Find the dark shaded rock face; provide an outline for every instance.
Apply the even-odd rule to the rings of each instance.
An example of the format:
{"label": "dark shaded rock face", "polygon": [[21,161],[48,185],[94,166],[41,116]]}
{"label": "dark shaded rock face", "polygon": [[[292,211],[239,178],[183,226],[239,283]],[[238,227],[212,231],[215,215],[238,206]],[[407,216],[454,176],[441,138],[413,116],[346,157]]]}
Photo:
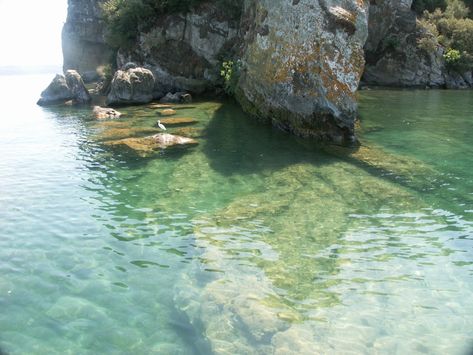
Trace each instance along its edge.
{"label": "dark shaded rock face", "polygon": [[111,84],[111,89],[109,94],[107,97],[107,105],[115,105],[138,104],[147,103],[153,100],[153,90],[155,82],[153,74],[150,70],[138,67],[129,64],[126,66],[128,70],[118,70],[115,74]]}
{"label": "dark shaded rock face", "polygon": [[421,38],[432,35],[416,24],[416,14],[411,10],[412,0],[378,0],[370,4],[369,13],[369,36],[365,46],[366,56],[366,66],[362,81],[366,84],[371,85],[410,87],[436,87],[445,85],[443,54],[443,50],[440,48],[432,54],[418,47],[418,42]]}
{"label": "dark shaded rock face", "polygon": [[80,75],[75,70],[70,70],[66,72],[66,76],[59,74],[57,74],[48,87],[41,93],[41,97],[37,103],[38,105],[43,106],[64,103],[67,101],[72,100],[74,104],[82,104],[91,102],[91,98],[86,88]]}
{"label": "dark shaded rock face", "polygon": [[41,93],[41,97],[38,101],[37,104],[41,106],[45,106],[53,104],[62,103],[72,99],[72,93],[67,85],[65,75],[57,74],[47,88]]}
{"label": "dark shaded rock face", "polygon": [[364,66],[364,55],[363,48],[367,35],[367,3],[348,1],[341,5],[330,0],[302,0],[293,2],[284,0],[246,0],[242,25],[244,33],[244,43],[241,74],[236,91],[238,100],[246,111],[258,117],[269,121],[276,126],[301,136],[313,137],[323,140],[331,140],[341,143],[351,143],[354,139],[354,125],[357,109],[355,95]]}
{"label": "dark shaded rock face", "polygon": [[67,70],[65,75],[66,83],[68,87],[71,92],[73,100],[77,103],[88,103],[92,100],[90,95],[86,88],[85,89],[84,83],[80,75],[77,71],[73,70]]}
{"label": "dark shaded rock face", "polygon": [[439,46],[434,51],[427,51],[419,46],[419,41],[434,36],[429,32],[420,26],[415,13],[411,10],[412,0],[377,0],[370,3],[369,14],[369,36],[365,46],[366,56],[366,66],[362,80],[364,84],[371,85],[405,87],[443,87],[456,89],[473,87],[472,72],[461,74],[448,71],[443,56],[445,49]]}
{"label": "dark shaded rock face", "polygon": [[97,68],[109,63],[114,52],[105,44],[104,31],[105,29],[100,5],[106,0],[68,0],[68,12],[67,19],[62,32],[62,43],[64,63],[64,70],[73,69],[78,71],[86,82],[92,81],[98,79]]}
{"label": "dark shaded rock face", "polygon": [[224,13],[213,3],[198,5],[193,11],[186,14],[172,14],[157,19],[155,27],[147,33],[142,33],[139,40],[134,49],[126,52],[121,50],[118,56],[118,65],[122,66],[127,62],[132,61],[151,70],[156,80],[154,95],[157,99],[169,92],[186,91],[193,93],[202,93],[209,90],[213,90],[220,81],[220,69],[222,56],[234,46],[238,38],[238,23]]}

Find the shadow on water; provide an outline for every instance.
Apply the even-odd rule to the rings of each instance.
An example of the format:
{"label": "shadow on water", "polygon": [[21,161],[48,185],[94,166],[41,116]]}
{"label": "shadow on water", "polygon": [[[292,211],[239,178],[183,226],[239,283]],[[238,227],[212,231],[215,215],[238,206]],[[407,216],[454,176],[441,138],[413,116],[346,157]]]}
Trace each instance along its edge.
{"label": "shadow on water", "polygon": [[275,171],[293,164],[308,163],[319,165],[330,163],[330,159],[314,145],[308,148],[300,144],[301,140],[248,117],[235,102],[227,101],[215,112],[206,129],[206,134],[208,138],[204,144],[203,150],[210,162],[210,166],[223,175],[259,173],[266,170]]}

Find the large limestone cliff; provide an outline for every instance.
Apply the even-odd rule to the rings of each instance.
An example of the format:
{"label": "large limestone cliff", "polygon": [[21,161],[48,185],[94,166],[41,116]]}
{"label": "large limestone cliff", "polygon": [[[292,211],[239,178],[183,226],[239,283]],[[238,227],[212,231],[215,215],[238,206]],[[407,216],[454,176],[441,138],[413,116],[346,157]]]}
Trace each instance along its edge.
{"label": "large limestone cliff", "polygon": [[[167,92],[184,90],[200,94],[222,84],[220,69],[223,60],[238,59],[241,64],[241,75],[236,86],[236,97],[246,111],[278,127],[302,136],[307,136],[344,143],[354,142],[354,124],[356,117],[356,102],[355,95],[364,66],[363,46],[367,37],[368,3],[360,0],[245,0],[242,18],[235,19],[213,0],[201,3],[186,14],[172,14],[157,18],[152,29],[141,34],[132,48],[125,51],[121,48],[116,59],[118,68],[131,61],[150,70],[155,76],[154,98],[158,98]],[[104,26],[99,4],[105,0],[69,0],[69,13],[63,36],[65,68],[76,68],[83,74],[92,72],[110,56],[110,50],[104,42]]]}
{"label": "large limestone cliff", "polygon": [[237,99],[247,111],[257,116],[271,121],[274,125],[302,136],[307,136],[347,143],[354,140],[354,125],[356,114],[356,104],[355,95],[364,65],[363,46],[367,36],[367,4],[362,1],[302,0],[289,1],[285,0],[246,0],[242,29],[244,37],[244,45],[242,58],[243,64],[237,90]]}
{"label": "large limestone cliff", "polygon": [[106,0],[68,0],[68,10],[67,19],[62,32],[62,44],[64,61],[63,66],[65,71],[72,69],[77,70],[82,76],[85,81],[95,80],[98,77],[96,71],[98,67],[110,63],[113,52],[106,43],[104,35],[105,29],[102,12],[100,6]]}

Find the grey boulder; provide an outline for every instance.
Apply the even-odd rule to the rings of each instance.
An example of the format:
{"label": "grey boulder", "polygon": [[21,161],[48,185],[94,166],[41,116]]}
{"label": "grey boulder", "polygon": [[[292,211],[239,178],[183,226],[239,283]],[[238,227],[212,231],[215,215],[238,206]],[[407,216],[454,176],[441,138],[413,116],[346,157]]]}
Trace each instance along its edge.
{"label": "grey boulder", "polygon": [[169,92],[163,97],[158,101],[161,103],[188,103],[192,102],[192,97],[189,93],[181,92],[171,93]]}
{"label": "grey boulder", "polygon": [[134,67],[131,65],[127,65],[126,70],[118,70],[115,74],[111,84],[111,89],[106,101],[107,105],[116,105],[139,104],[147,103],[152,101],[153,95],[152,96],[155,81],[153,73],[147,69],[139,67]]}
{"label": "grey boulder", "polygon": [[65,77],[67,85],[72,94],[73,100],[77,103],[88,103],[92,100],[90,95],[88,91],[85,87],[83,80],[78,72],[74,70],[67,70]]}
{"label": "grey boulder", "polygon": [[41,98],[38,100],[37,104],[41,106],[45,106],[53,104],[63,103],[74,98],[71,91],[67,84],[65,76],[58,73],[49,85],[41,94]]}
{"label": "grey boulder", "polygon": [[71,100],[75,104],[81,104],[88,103],[92,100],[87,89],[85,88],[84,83],[79,73],[74,70],[68,70],[65,76],[61,74],[57,74],[47,88],[41,93],[41,97],[36,104],[43,106],[58,104],[62,104]]}

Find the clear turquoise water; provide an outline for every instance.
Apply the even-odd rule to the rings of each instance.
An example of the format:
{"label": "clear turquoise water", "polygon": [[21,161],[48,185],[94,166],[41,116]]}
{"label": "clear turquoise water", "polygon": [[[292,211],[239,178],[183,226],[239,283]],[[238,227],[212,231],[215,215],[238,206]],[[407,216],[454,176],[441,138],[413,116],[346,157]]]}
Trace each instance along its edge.
{"label": "clear turquoise water", "polygon": [[[231,103],[203,102],[179,110],[180,115],[198,120],[191,133],[200,143],[196,147],[148,153],[108,144],[111,139],[146,134],[136,129],[152,126],[157,112],[141,107],[123,109],[128,115],[114,125],[93,120],[87,108],[39,108],[34,103],[51,76],[0,76],[2,111],[0,126],[0,349],[11,354],[314,354],[466,354],[473,345],[473,103],[473,92],[441,91],[365,91],[360,93],[361,139],[363,146],[358,152],[348,152],[332,147],[318,147],[250,121]],[[171,134],[181,128],[169,128]]]}

